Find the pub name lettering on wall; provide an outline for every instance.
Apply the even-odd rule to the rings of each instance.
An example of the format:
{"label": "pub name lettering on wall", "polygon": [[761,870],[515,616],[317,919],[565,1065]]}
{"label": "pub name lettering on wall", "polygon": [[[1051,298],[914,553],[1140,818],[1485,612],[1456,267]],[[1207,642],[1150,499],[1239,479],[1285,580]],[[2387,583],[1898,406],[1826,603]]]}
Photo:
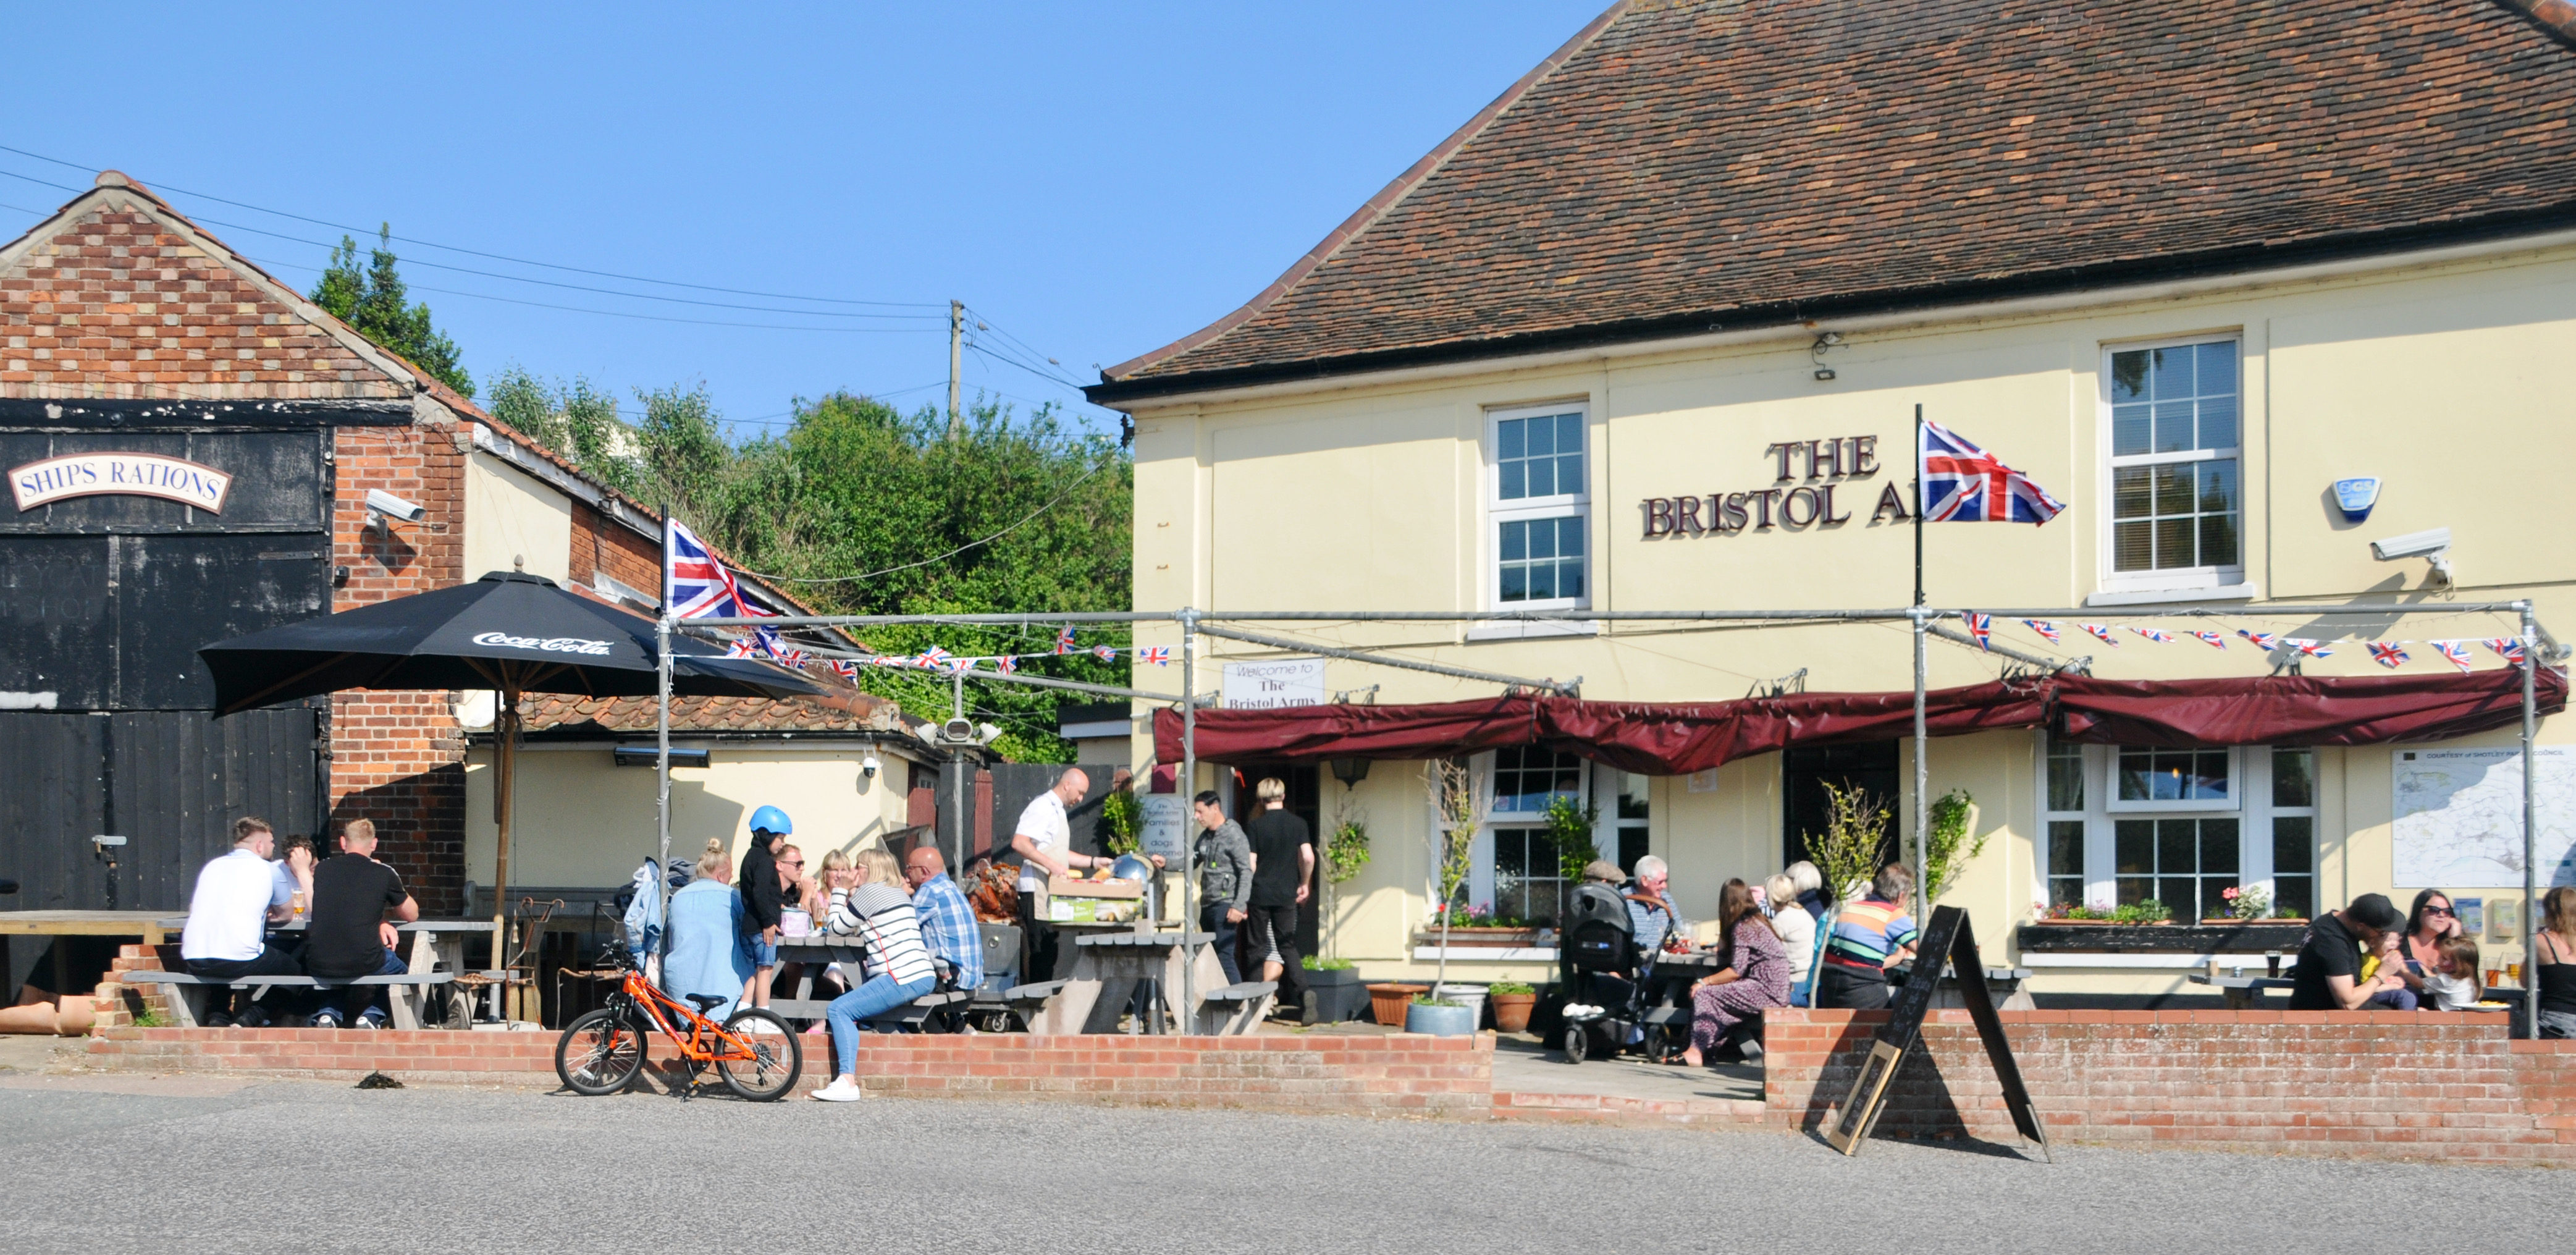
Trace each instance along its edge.
{"label": "pub name lettering on wall", "polygon": [[[1838,490],[1878,474],[1884,468],[1877,458],[1878,436],[1865,435],[1772,443],[1765,450],[1777,478],[1773,487],[1746,491],[1645,498],[1641,503],[1645,537],[1728,534],[1779,527],[1839,526],[1850,521],[1852,498],[1837,499]],[[1891,481],[1883,486],[1869,521],[1911,519],[1910,507],[1899,487]]]}

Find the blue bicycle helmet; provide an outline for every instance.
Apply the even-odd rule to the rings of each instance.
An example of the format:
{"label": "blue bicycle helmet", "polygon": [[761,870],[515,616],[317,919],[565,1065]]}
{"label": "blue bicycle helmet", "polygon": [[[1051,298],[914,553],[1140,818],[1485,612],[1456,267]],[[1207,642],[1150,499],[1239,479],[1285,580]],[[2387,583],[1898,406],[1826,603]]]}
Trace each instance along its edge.
{"label": "blue bicycle helmet", "polygon": [[764,805],[756,810],[750,819],[750,828],[756,832],[766,831],[775,835],[792,835],[792,822],[784,811],[774,806]]}

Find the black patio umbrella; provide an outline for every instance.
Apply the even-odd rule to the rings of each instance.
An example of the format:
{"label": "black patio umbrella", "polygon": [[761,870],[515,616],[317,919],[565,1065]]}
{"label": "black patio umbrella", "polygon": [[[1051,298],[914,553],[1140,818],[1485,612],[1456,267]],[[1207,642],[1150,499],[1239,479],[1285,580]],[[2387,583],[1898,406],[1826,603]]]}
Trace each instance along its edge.
{"label": "black patio umbrella", "polygon": [[[494,968],[502,967],[508,855],[512,821],[518,697],[529,692],[613,696],[659,695],[655,622],[564,590],[547,578],[495,571],[474,582],[316,617],[206,646],[199,651],[215,682],[218,716],[343,689],[492,689],[500,693],[495,785],[501,800],[496,856]],[[727,657],[710,644],[674,636],[670,680],[674,695],[780,698],[827,692],[801,676],[763,662]]]}

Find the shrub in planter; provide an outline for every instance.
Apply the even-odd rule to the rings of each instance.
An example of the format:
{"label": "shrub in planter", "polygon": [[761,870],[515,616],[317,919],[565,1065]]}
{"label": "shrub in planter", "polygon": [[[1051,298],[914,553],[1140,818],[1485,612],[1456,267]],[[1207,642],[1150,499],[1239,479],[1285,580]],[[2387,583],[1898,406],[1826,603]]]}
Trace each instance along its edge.
{"label": "shrub in planter", "polygon": [[1516,982],[1496,982],[1487,991],[1497,1031],[1514,1033],[1526,1031],[1537,1000],[1537,992],[1533,986]]}

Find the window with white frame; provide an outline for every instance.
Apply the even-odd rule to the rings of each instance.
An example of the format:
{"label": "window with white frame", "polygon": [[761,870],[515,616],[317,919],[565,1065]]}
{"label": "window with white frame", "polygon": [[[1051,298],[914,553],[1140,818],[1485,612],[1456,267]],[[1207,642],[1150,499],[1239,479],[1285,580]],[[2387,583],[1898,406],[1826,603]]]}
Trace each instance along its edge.
{"label": "window with white frame", "polygon": [[1490,778],[1493,791],[1488,840],[1479,843],[1483,855],[1470,878],[1485,881],[1485,891],[1472,896],[1471,905],[1489,904],[1495,917],[1551,925],[1560,917],[1567,882],[1563,879],[1555,847],[1542,821],[1550,801],[1561,797],[1583,805],[1587,763],[1578,757],[1531,746],[1495,750]]}
{"label": "window with white frame", "polygon": [[2048,905],[2105,908],[2157,900],[2179,921],[2230,916],[2229,888],[2260,887],[2271,891],[2274,915],[2305,917],[2314,909],[2315,751],[2261,747],[2102,747],[2046,740],[2041,777],[2043,882]]}
{"label": "window with white frame", "polygon": [[2244,569],[2239,341],[2232,336],[2107,349],[2103,390],[2109,438],[2110,510],[2106,588],[2217,586],[2242,582]]}
{"label": "window with white frame", "polygon": [[1494,555],[1490,591],[1497,609],[1561,609],[1588,606],[1591,580],[1588,546],[1588,497],[1586,413],[1580,404],[1491,411],[1488,417],[1492,455],[1488,507]]}

